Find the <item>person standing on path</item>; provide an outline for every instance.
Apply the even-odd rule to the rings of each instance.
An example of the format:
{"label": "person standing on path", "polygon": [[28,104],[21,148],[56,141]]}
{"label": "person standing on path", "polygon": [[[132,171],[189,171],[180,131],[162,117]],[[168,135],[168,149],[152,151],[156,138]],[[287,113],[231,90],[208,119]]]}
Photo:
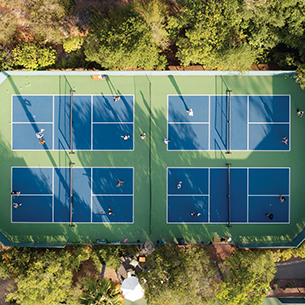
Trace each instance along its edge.
{"label": "person standing on path", "polygon": [[304,116],[304,111],[299,111],[301,110],[297,109],[297,115],[302,118],[303,114]]}

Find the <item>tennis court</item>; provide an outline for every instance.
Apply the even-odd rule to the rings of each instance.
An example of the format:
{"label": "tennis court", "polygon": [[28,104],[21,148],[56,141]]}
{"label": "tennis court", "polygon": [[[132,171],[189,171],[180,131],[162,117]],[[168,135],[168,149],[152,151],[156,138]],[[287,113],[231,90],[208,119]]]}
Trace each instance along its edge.
{"label": "tennis court", "polygon": [[[131,95],[120,96],[120,103],[113,102],[113,95],[105,95],[101,96],[91,95],[12,95],[12,150],[71,150],[71,138],[72,140],[72,148],[76,150],[133,150],[134,144],[134,138],[133,134],[134,126],[134,97]],[[44,145],[40,145],[35,134],[44,128]],[[127,141],[121,137],[126,135],[131,136]]]}
{"label": "tennis court", "polygon": [[[290,168],[229,168],[168,168],[168,181],[167,218],[168,223],[269,223],[289,223]],[[285,196],[285,202],[280,201],[279,195]],[[201,213],[198,217],[191,216],[192,213]],[[272,220],[265,214],[274,214]],[[177,188],[178,182],[181,182],[181,188]]]}
{"label": "tennis court", "polygon": [[[21,194],[12,198],[12,222],[38,223],[47,222],[54,223],[58,222],[79,223],[133,223],[133,168],[73,168],[72,166],[68,168],[34,168],[12,167],[12,190],[19,190]],[[22,202],[22,206],[14,209],[13,202]],[[117,187],[117,181],[124,181],[120,187]],[[109,215],[109,209],[114,213]]]}
{"label": "tennis court", "polygon": [[[269,151],[290,151],[290,144],[286,145],[281,142],[284,136],[290,138],[290,96],[270,95],[191,95],[168,95],[168,137],[171,141],[168,146],[168,150],[226,150],[241,151],[246,150]],[[195,114],[190,117],[187,112],[191,108]]]}
{"label": "tennis court", "polygon": [[[107,79],[92,78],[100,72],[86,71],[46,71],[42,72],[14,71],[0,74],[0,90],[2,110],[0,114],[0,192],[2,196],[0,203],[0,240],[7,239],[7,245],[63,246],[69,243],[95,243],[97,239],[116,243],[125,241],[129,243],[162,241],[176,243],[178,238],[184,238],[187,243],[208,243],[214,238],[231,237],[233,242],[242,247],[297,246],[305,236],[305,207],[303,203],[305,142],[301,139],[305,131],[305,117],[297,116],[297,109],[304,110],[305,93],[294,80],[282,72],[260,72],[243,75],[214,71],[119,71],[107,72]],[[37,135],[42,129],[44,144],[40,144]],[[12,196],[11,191],[21,191],[19,196]],[[167,145],[163,142],[165,137],[171,140]],[[284,196],[286,201],[281,202],[279,195]],[[21,203],[17,209],[13,203]],[[191,108],[194,116],[188,114]],[[117,188],[117,181],[123,181]],[[287,144],[282,140],[288,138]]]}

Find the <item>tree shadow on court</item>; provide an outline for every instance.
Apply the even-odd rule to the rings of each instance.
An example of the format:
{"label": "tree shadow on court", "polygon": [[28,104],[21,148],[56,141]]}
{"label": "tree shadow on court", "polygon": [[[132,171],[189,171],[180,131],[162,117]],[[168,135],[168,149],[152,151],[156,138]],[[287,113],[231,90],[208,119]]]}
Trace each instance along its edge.
{"label": "tree shadow on court", "polygon": [[[30,224],[25,224],[11,223],[11,213],[13,210],[12,202],[14,201],[11,195],[12,188],[11,181],[11,167],[26,167],[27,164],[23,157],[18,156],[19,154],[11,150],[11,145],[4,138],[0,132],[0,163],[1,169],[0,182],[0,191],[2,195],[2,199],[0,203],[1,212],[0,217],[0,230],[6,237],[12,241],[17,242],[23,240],[27,240],[28,230],[31,231]],[[30,234],[32,235],[35,240],[37,232],[34,231]],[[0,239],[4,244],[8,241]],[[26,208],[26,206],[22,206],[22,208]],[[24,179],[28,179],[25,176]],[[21,204],[23,202],[19,200]],[[20,230],[22,226],[23,230]]]}
{"label": "tree shadow on court", "polygon": [[[122,94],[120,90],[115,87],[110,78],[111,77],[107,77],[106,81],[109,89],[113,96],[120,95]],[[102,92],[101,94],[103,94]]]}
{"label": "tree shadow on court", "polygon": [[189,111],[190,109],[190,108],[187,104],[183,96],[178,84],[177,83],[174,76],[170,75],[168,77],[170,81],[175,89],[175,90],[179,96],[179,97],[183,103],[186,111]]}

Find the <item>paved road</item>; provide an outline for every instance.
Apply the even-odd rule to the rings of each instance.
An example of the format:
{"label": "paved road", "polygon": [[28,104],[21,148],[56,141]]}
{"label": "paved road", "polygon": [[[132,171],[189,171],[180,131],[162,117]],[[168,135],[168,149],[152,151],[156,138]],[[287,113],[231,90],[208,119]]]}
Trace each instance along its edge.
{"label": "paved road", "polygon": [[275,279],[305,279],[305,261],[300,261],[302,262],[295,262],[285,265],[283,265],[277,266],[277,272],[275,275]]}

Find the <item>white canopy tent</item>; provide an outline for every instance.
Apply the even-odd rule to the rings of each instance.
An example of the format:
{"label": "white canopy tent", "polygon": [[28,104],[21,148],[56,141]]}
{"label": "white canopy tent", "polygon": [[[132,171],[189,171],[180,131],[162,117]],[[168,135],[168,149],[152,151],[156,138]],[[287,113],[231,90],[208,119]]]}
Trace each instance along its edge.
{"label": "white canopy tent", "polygon": [[125,299],[129,300],[133,302],[140,299],[144,297],[144,291],[140,285],[138,280],[139,279],[133,276],[129,278],[124,279],[121,289],[125,298]]}

